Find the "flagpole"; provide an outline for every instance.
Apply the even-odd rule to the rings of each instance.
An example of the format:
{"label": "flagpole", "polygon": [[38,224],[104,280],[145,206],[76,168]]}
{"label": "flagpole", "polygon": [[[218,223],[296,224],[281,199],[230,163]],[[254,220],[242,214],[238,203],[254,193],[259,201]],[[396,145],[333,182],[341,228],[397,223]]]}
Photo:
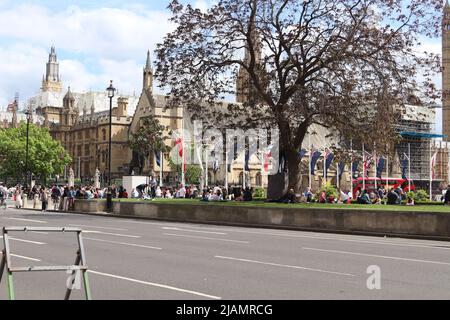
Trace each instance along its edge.
{"label": "flagpole", "polygon": [[227,195],[228,193],[228,150],[226,151],[225,160],[225,188],[227,191]]}
{"label": "flagpole", "polygon": [[430,184],[429,189],[430,195],[429,194],[430,203],[432,200],[432,179],[433,181],[432,172],[432,142],[430,139],[430,148],[429,146],[430,154]]}
{"label": "flagpole", "polygon": [[339,163],[337,163],[336,170],[336,184],[338,191],[339,189],[339,174],[340,172]]}
{"label": "flagpole", "polygon": [[312,158],[312,154],[311,137],[309,131],[308,134],[308,141],[310,150],[309,151],[309,186],[310,192],[312,189],[312,173],[311,168]]}
{"label": "flagpole", "polygon": [[324,148],[324,157],[323,172],[324,181],[323,185],[326,185],[327,181],[326,180],[326,155],[327,157],[326,152],[326,148]]}
{"label": "flagpole", "polygon": [[205,176],[206,188],[210,187],[209,186],[208,175],[208,157],[209,149],[209,145],[206,145],[206,152],[205,157],[206,167]]}
{"label": "flagpole", "polygon": [[377,189],[377,170],[378,162],[376,150],[375,146],[375,142],[374,144],[374,148],[373,150],[374,158],[374,162],[375,166],[374,164],[375,170],[374,169],[375,180],[374,178],[375,192]]}
{"label": "flagpole", "polygon": [[[162,189],[163,186],[163,175],[164,157],[162,149],[160,152],[160,182],[159,184]],[[162,112],[163,110],[161,109],[160,125],[162,125]]]}
{"label": "flagpole", "polygon": [[363,189],[362,191],[366,190],[365,189],[365,183],[366,169],[365,152],[365,147],[364,142],[362,146],[363,154]]}
{"label": "flagpole", "polygon": [[[246,186],[246,172],[245,168],[246,160],[246,153],[244,153],[243,169],[243,190],[245,190]],[[247,152],[246,150],[245,152]]]}
{"label": "flagpole", "polygon": [[353,142],[354,141],[350,140],[350,144],[351,154],[350,153],[351,159],[351,165],[350,163],[351,171],[350,183],[351,185],[351,195],[353,200]]}
{"label": "flagpole", "polygon": [[386,160],[387,173],[386,174],[386,192],[388,192],[389,186],[389,146],[388,148]]}
{"label": "flagpole", "polygon": [[412,191],[411,190],[411,147],[409,142],[408,144],[408,192]]}
{"label": "flagpole", "polygon": [[182,186],[185,187],[185,155],[186,153],[184,139],[185,139],[184,134],[184,113],[183,111],[182,126],[182,139],[181,143],[182,151]]}

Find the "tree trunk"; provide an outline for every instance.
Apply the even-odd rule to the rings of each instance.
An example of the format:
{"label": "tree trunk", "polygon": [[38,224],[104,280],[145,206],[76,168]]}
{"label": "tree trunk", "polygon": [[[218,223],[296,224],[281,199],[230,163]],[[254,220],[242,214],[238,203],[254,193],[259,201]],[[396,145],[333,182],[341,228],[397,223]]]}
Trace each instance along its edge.
{"label": "tree trunk", "polygon": [[302,183],[301,178],[301,170],[300,166],[301,160],[299,157],[298,152],[292,150],[287,152],[286,151],[286,155],[288,163],[288,189],[292,189],[297,193],[301,192]]}

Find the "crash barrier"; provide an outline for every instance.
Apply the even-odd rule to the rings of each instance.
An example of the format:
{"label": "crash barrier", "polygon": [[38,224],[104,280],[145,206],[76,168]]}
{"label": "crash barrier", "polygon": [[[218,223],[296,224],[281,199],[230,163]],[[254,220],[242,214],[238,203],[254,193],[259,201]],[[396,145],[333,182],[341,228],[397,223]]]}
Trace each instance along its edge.
{"label": "crash barrier", "polygon": [[[87,272],[88,270],[82,237],[82,230],[78,228],[52,228],[30,227],[3,227],[3,238],[4,248],[2,252],[2,258],[0,264],[0,284],[1,284],[3,273],[6,272],[7,276],[7,283],[9,300],[15,300],[15,295],[13,281],[13,273],[18,272],[38,272],[61,271],[73,271],[71,276],[72,282],[70,286],[69,284],[65,296],[65,300],[69,300],[76,277],[76,272],[82,272],[85,292],[86,300],[92,300],[89,281]],[[11,261],[11,253],[9,239],[9,232],[48,232],[52,233],[59,232],[77,233],[78,248],[74,265],[66,266],[41,266],[19,267],[13,267]]]}

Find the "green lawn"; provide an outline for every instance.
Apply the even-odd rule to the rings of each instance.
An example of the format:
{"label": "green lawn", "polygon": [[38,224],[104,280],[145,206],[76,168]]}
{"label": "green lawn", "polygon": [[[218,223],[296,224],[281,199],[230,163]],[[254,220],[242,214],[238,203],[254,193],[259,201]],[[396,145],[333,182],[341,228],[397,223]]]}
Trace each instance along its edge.
{"label": "green lawn", "polygon": [[361,209],[366,210],[389,211],[400,211],[423,212],[437,212],[450,213],[450,206],[438,205],[423,205],[409,206],[401,205],[403,206],[380,205],[367,205],[353,204],[349,205],[337,204],[307,204],[303,203],[299,204],[291,204],[267,203],[263,201],[243,202],[236,202],[232,201],[226,202],[203,202],[198,200],[180,199],[161,199],[153,201],[147,201],[132,199],[116,199],[113,201],[132,202],[141,202],[157,204],[159,203],[164,204],[191,205],[223,206],[261,207],[272,208],[309,208],[313,209],[317,208],[324,209],[329,209],[344,208],[350,210]]}

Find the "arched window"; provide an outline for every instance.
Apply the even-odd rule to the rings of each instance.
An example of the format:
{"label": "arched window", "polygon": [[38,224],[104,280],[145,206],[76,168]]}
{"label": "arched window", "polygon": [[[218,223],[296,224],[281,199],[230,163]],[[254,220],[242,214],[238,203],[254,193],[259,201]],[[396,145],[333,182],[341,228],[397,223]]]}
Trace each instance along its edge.
{"label": "arched window", "polygon": [[239,177],[239,183],[242,187],[243,183],[243,172],[240,172]]}
{"label": "arched window", "polygon": [[262,187],[262,176],[260,172],[259,171],[256,175],[255,180],[256,180],[255,183],[256,181],[256,186]]}
{"label": "arched window", "polygon": [[103,141],[106,141],[106,129],[102,129],[102,133]]}

